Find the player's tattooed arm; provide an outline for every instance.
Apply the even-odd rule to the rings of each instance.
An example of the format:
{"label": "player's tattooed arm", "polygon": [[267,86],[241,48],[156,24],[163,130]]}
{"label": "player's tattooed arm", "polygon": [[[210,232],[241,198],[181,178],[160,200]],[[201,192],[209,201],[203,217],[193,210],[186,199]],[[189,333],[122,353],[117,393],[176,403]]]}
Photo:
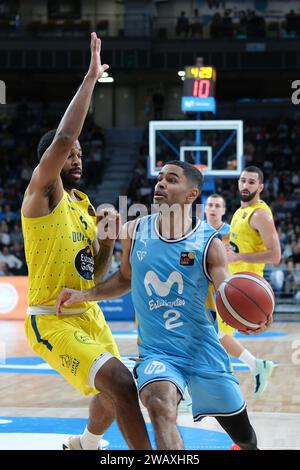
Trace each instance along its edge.
{"label": "player's tattooed arm", "polygon": [[120,236],[121,242],[122,240],[123,254],[120,269],[109,278],[103,282],[101,282],[91,289],[80,291],[64,288],[59,295],[56,304],[56,312],[57,314],[61,313],[61,308],[71,306],[86,301],[93,301],[111,299],[121,296],[129,292],[131,288],[131,270],[129,258],[131,243],[130,233],[131,221],[122,228]]}
{"label": "player's tattooed arm", "polygon": [[97,215],[98,230],[97,237],[94,244],[94,249],[95,255],[94,259],[95,265],[94,278],[95,284],[100,283],[107,273],[111,264],[114,246],[120,230],[120,216],[116,210],[112,209],[102,209]]}
{"label": "player's tattooed arm", "polygon": [[114,246],[114,243],[106,245],[105,242],[101,240],[99,243],[99,249],[98,253],[94,258],[94,278],[95,284],[100,283],[107,273],[109,269],[111,264]]}

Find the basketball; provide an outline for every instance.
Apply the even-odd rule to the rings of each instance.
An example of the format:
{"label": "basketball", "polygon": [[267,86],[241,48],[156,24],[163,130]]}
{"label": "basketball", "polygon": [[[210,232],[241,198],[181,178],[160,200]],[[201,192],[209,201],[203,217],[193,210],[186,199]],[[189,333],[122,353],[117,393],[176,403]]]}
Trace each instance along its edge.
{"label": "basketball", "polygon": [[255,330],[259,328],[261,323],[266,323],[272,316],[275,304],[275,300],[273,291],[269,283],[262,276],[248,272],[237,273],[227,278],[219,287],[217,291],[216,301],[218,312],[225,323],[240,331]]}

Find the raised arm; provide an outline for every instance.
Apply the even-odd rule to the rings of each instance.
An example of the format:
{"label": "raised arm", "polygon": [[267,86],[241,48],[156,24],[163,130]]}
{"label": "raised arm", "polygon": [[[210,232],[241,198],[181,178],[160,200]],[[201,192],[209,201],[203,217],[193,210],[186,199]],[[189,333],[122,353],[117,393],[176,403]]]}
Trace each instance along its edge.
{"label": "raised arm", "polygon": [[61,198],[63,193],[63,188],[60,176],[61,171],[70,153],[72,147],[78,138],[81,132],[89,107],[94,87],[98,79],[108,67],[107,63],[102,66],[100,56],[101,42],[96,33],[92,33],[90,46],[91,50],[91,59],[88,71],[81,85],[66,111],[57,129],[54,139],[49,147],[44,153],[39,164],[34,171],[26,193],[26,204],[23,204],[24,215],[30,217],[34,217],[47,214],[41,214],[38,208],[41,203],[41,198],[48,198],[51,191],[51,197],[58,202]]}
{"label": "raised arm", "polygon": [[60,313],[62,307],[68,307],[74,304],[84,301],[95,301],[115,298],[123,295],[129,292],[131,288],[131,267],[129,259],[130,253],[132,227],[135,221],[129,222],[122,227],[120,238],[122,242],[123,254],[120,269],[108,279],[92,288],[84,291],[78,291],[66,288],[61,291],[56,303],[56,313]]}

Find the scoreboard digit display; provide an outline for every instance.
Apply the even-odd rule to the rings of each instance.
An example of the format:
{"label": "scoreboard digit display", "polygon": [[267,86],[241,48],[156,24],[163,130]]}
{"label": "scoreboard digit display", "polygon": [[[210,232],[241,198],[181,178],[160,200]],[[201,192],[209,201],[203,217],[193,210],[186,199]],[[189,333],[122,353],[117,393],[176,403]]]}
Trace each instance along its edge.
{"label": "scoreboard digit display", "polygon": [[215,112],[216,108],[215,99],[215,90],[216,72],[213,67],[203,66],[200,67],[196,66],[189,66],[185,68],[185,78],[183,86],[182,107],[182,111],[208,111]]}

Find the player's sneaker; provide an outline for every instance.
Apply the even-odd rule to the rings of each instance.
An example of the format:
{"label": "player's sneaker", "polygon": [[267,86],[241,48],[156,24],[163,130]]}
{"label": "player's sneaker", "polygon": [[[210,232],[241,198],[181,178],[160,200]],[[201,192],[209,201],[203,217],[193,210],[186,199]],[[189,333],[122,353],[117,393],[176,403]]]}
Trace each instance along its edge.
{"label": "player's sneaker", "polygon": [[273,362],[268,360],[256,359],[256,367],[253,373],[254,381],[255,381],[254,388],[254,396],[257,397],[261,395],[264,391],[268,385],[268,381],[272,373],[274,368],[277,365]]}
{"label": "player's sneaker", "polygon": [[229,450],[235,451],[238,450],[242,450],[240,446],[237,444],[233,443],[230,447]]}
{"label": "player's sneaker", "polygon": [[[76,435],[74,436],[69,436],[66,440],[62,445],[63,450],[84,450],[81,445],[80,439],[80,435]],[[106,449],[109,443],[109,442],[103,439],[102,438],[100,442],[101,446],[101,449]]]}

